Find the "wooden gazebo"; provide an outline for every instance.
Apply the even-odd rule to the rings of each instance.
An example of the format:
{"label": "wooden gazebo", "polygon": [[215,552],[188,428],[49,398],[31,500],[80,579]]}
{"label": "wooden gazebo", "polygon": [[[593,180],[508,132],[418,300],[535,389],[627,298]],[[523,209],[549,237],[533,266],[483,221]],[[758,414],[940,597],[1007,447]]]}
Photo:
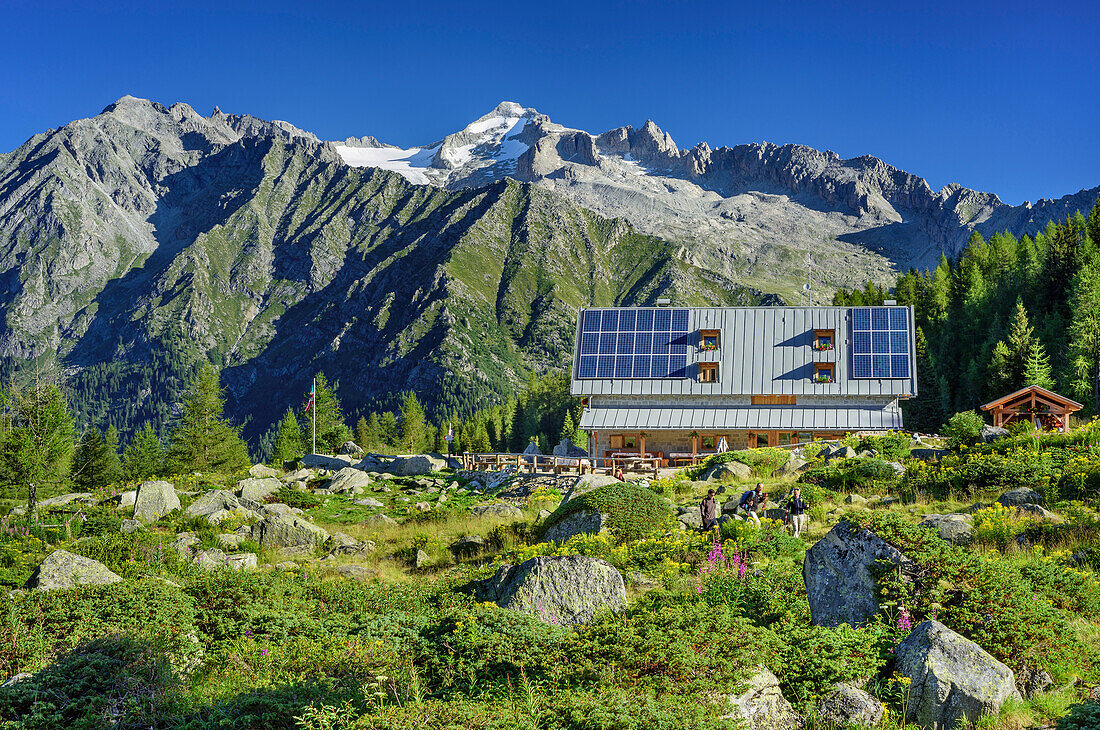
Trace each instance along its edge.
{"label": "wooden gazebo", "polygon": [[1032,385],[981,406],[982,411],[991,412],[994,426],[1003,427],[1013,422],[1028,421],[1045,430],[1057,430],[1064,433],[1068,425],[1070,415],[1082,409],[1083,405],[1036,385]]}

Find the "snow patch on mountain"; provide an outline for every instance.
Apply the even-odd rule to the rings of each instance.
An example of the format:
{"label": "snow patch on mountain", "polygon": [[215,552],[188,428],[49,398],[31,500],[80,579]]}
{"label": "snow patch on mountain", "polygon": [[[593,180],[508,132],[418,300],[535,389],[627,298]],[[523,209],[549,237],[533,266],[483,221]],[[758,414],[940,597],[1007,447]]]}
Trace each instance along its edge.
{"label": "snow patch on mountain", "polygon": [[413,184],[427,184],[431,183],[427,171],[435,155],[435,150],[424,148],[401,149],[389,147],[385,148],[353,147],[335,145],[336,150],[346,164],[352,167],[376,167],[399,173]]}

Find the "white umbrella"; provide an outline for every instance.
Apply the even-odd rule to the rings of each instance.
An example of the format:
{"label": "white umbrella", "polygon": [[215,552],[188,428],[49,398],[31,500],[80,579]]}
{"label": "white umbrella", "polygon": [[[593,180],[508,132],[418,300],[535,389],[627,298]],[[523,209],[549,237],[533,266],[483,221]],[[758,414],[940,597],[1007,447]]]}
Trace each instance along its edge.
{"label": "white umbrella", "polygon": [[727,442],[726,437],[722,436],[717,445],[716,450],[718,453],[722,453],[728,451],[729,447]]}

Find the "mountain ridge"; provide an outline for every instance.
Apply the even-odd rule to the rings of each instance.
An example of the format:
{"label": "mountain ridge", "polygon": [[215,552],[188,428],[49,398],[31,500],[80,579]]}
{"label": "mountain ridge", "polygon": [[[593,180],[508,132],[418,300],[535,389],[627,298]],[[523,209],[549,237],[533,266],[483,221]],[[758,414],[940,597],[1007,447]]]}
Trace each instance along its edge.
{"label": "mountain ridge", "polygon": [[[660,295],[691,305],[753,304],[796,299],[806,257],[829,263],[812,271],[818,302],[843,281],[885,280],[896,265],[874,247],[881,236],[900,231],[899,251],[924,235],[917,223],[888,218],[906,196],[927,200],[931,190],[874,158],[864,157],[845,186],[821,171],[842,161],[834,155],[773,146],[681,150],[655,123],[619,128],[596,137],[555,124],[532,110],[505,103],[430,148],[417,148],[417,173],[447,184],[413,183],[399,171],[347,165],[340,148],[404,153],[368,135],[336,145],[286,122],[220,112],[204,117],[189,106],[122,97],[98,115],[35,135],[0,159],[0,364],[6,372],[43,360],[64,370],[82,423],[111,423],[125,434],[148,420],[163,428],[175,415],[181,389],[195,363],[209,358],[223,368],[230,410],[254,445],[288,405],[296,405],[314,372],[325,370],[353,418],[366,411],[394,408],[401,390],[414,389],[434,417],[462,411],[514,391],[530,374],[567,365],[579,306],[652,303]],[[994,198],[952,187],[945,198],[980,211]],[[739,240],[720,236],[736,223],[755,234]],[[852,194],[867,200],[863,213],[846,209]],[[929,219],[958,234],[962,230],[948,219]]]}

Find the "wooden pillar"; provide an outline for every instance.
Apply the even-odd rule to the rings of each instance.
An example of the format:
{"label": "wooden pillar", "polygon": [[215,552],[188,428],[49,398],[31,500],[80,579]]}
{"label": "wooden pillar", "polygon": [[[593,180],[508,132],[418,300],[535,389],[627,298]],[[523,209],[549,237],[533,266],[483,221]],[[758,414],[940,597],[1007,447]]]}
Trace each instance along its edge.
{"label": "wooden pillar", "polygon": [[645,452],[645,435],[643,431],[639,436],[639,456],[644,458]]}
{"label": "wooden pillar", "polygon": [[692,455],[694,458],[697,454],[697,441],[698,437],[695,433],[692,436]]}

